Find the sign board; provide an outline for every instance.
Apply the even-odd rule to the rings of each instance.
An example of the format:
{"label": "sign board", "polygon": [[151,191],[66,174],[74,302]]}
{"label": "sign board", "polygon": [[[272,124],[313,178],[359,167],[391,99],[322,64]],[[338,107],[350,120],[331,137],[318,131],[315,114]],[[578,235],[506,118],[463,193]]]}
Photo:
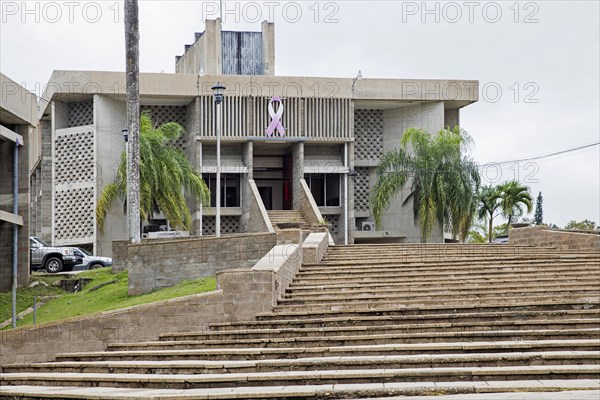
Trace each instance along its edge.
{"label": "sign board", "polygon": [[161,238],[159,239],[172,238],[180,238],[189,237],[190,235],[188,231],[161,231],[157,232],[151,232],[147,234],[149,239],[156,239]]}

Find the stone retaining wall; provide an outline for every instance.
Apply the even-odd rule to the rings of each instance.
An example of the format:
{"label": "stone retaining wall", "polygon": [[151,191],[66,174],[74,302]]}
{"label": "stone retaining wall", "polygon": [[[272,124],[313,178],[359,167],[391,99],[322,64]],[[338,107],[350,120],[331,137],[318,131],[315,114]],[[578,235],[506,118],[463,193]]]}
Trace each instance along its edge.
{"label": "stone retaining wall", "polygon": [[209,276],[213,276],[219,271],[227,269],[250,268],[276,245],[276,233],[257,233],[253,234],[243,234],[225,235],[219,238],[213,237],[207,237],[153,241],[149,240],[138,244],[127,244],[127,260],[125,264],[129,273],[129,295],[135,295],[145,293],[162,288],[173,286],[179,282]]}
{"label": "stone retaining wall", "polygon": [[106,312],[83,318],[77,318],[30,327],[0,332],[0,366],[8,364],[50,361],[58,353],[76,352],[104,351],[109,343],[122,343],[158,340],[160,333],[202,331],[207,330],[210,323],[254,320],[256,313],[269,311],[277,300],[276,283],[276,274],[272,271],[228,270],[217,274],[218,284],[221,289],[216,291]]}
{"label": "stone retaining wall", "polygon": [[[158,340],[160,334],[171,332],[187,332],[206,331],[211,323],[255,320],[256,314],[269,311],[275,306],[302,264],[302,244],[287,244],[273,247],[252,269],[230,269],[216,273],[218,290],[211,292],[100,313],[92,316],[67,320],[14,330],[0,332],[0,367],[6,364],[50,361],[58,353],[104,351],[109,343],[125,343]],[[326,249],[327,233],[323,233],[312,253],[313,258]],[[263,241],[274,240],[275,234],[263,236]],[[238,235],[238,239],[251,240],[247,237],[261,235]],[[316,244],[307,242],[310,248]]]}
{"label": "stone retaining wall", "polygon": [[600,234],[580,232],[553,230],[545,226],[527,226],[529,227],[511,228],[509,234],[509,243],[513,245],[539,246],[542,247],[553,247],[559,249],[594,251],[600,251]]}

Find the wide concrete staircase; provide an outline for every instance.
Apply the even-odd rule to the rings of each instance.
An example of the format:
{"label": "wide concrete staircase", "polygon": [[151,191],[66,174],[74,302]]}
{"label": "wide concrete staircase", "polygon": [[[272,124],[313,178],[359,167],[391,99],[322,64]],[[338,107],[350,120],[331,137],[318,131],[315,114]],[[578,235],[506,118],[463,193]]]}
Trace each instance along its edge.
{"label": "wide concrete staircase", "polygon": [[[359,245],[330,247],[321,263],[304,264],[282,300],[271,312],[259,314],[256,321],[213,324],[208,332],[165,333],[155,342],[112,344],[103,352],[60,354],[53,362],[2,366],[0,398],[90,398],[119,399],[131,397],[164,399],[303,398],[362,398],[437,395],[481,393],[480,397],[457,397],[463,399],[600,399],[600,252],[574,252],[500,245]],[[529,392],[519,396],[508,392]]]}
{"label": "wide concrete staircase", "polygon": [[302,211],[296,210],[269,210],[267,213],[275,230],[290,228],[295,228],[305,230],[310,230],[311,228],[310,224],[307,221]]}

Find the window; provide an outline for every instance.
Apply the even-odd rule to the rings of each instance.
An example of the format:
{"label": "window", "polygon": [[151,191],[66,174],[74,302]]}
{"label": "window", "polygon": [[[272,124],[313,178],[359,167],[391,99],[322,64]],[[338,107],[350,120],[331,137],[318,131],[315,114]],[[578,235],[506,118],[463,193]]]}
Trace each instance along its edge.
{"label": "window", "polygon": [[[241,174],[221,174],[221,207],[241,207]],[[216,174],[208,174],[203,174],[203,178],[210,190],[211,202],[210,207],[216,207]]]}
{"label": "window", "polygon": [[322,207],[340,206],[340,174],[305,174],[305,179],[310,189],[317,206]]}

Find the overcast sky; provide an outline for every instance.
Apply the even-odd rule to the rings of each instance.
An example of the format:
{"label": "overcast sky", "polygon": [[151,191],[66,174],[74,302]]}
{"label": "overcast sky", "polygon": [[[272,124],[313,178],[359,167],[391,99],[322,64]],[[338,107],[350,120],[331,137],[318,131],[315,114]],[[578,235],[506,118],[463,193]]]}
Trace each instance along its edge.
{"label": "overcast sky", "polygon": [[[272,1],[243,2],[225,1],[223,5],[223,28],[230,30],[260,30],[260,20],[269,19],[276,23],[276,75],[342,77],[354,77],[359,69],[367,78],[446,79],[474,79],[480,81],[480,101],[461,110],[461,124],[474,138],[473,156],[482,164],[530,158],[597,142],[600,138],[599,1],[477,2],[366,1],[294,2]],[[42,91],[54,69],[124,71],[123,1],[2,1],[0,36],[0,71],[37,94]],[[541,191],[544,197],[544,220],[562,226],[572,219],[600,221],[600,149],[596,146],[588,149],[533,161],[502,164],[501,172],[493,165],[481,170],[491,183],[517,178],[530,186],[534,197]],[[204,19],[218,17],[219,1],[140,1],[141,72],[174,72],[174,57],[183,53],[184,44],[193,42],[194,32],[204,31]]]}

